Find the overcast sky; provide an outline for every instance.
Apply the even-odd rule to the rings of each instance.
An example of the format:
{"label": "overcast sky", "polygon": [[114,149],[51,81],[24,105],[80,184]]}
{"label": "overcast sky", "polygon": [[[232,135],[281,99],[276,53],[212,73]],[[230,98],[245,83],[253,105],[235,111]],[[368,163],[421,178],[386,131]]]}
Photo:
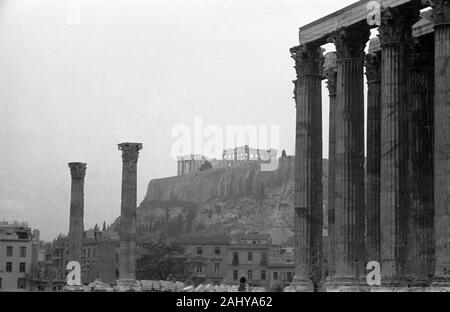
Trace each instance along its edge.
{"label": "overcast sky", "polygon": [[[298,43],[298,27],[351,4],[353,0],[113,0],[0,0],[0,137],[2,150],[0,158],[0,219],[26,221],[34,228],[40,229],[43,239],[52,239],[59,233],[68,232],[70,192],[70,174],[67,163],[73,161],[87,162],[85,190],[85,228],[104,221],[111,222],[120,214],[121,154],[117,149],[117,143],[128,141],[142,142],[144,147],[138,161],[138,205],[143,199],[150,179],[176,175],[176,163],[169,154],[175,139],[170,136],[175,125],[193,126],[194,117],[201,117],[204,125],[278,125],[280,129],[280,146],[293,155],[295,132],[295,108],[293,98],[294,63],[288,49]],[[327,93],[324,93],[324,116],[328,115]],[[327,123],[324,119],[324,141],[327,141]],[[329,152],[325,143],[324,156]]]}

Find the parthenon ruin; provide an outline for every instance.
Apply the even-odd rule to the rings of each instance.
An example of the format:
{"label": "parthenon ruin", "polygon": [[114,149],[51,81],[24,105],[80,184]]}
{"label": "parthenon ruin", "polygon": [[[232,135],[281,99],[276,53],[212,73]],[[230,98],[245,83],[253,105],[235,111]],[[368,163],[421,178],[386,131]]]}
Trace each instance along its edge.
{"label": "parthenon ruin", "polygon": [[[392,290],[410,288],[450,289],[450,2],[446,0],[413,1],[409,0],[384,0],[380,2],[363,0],[300,28],[299,45],[291,49],[297,76],[295,81],[296,123],[295,228],[296,271],[293,286],[296,291],[313,291],[322,288],[328,291],[359,291],[368,288],[366,263],[373,261],[381,263],[381,284],[378,289]],[[323,259],[322,224],[323,220],[322,165],[322,82],[326,78],[330,98],[328,215],[329,231],[329,250],[327,259]],[[322,45],[333,43],[337,51],[323,55]],[[379,35],[371,40],[367,51],[371,28],[378,27]],[[367,89],[367,124],[364,115],[364,93]],[[324,272],[322,262],[328,261],[328,271]],[[367,78],[367,88],[364,87],[364,72]],[[364,135],[365,126],[367,130],[366,142]]]}

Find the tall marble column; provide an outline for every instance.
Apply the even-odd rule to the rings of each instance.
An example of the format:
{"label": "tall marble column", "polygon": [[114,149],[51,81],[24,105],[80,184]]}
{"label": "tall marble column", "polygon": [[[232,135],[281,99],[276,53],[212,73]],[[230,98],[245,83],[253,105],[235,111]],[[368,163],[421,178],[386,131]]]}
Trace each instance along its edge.
{"label": "tall marble column", "polygon": [[135,279],[136,242],[136,207],[137,185],[137,163],[139,152],[142,148],[142,143],[122,143],[117,146],[122,152],[123,167],[122,174],[122,184],[120,230],[119,234],[120,238],[119,267],[119,277],[122,284],[132,284]]}
{"label": "tall marble column", "polygon": [[412,286],[429,286],[430,278],[433,274],[434,240],[433,165],[433,136],[434,62],[434,36],[430,35],[416,40],[411,52],[410,59],[409,81],[410,93],[409,143],[408,164],[408,193],[410,206],[408,211],[407,266],[407,277]]}
{"label": "tall marble column", "polygon": [[450,287],[450,100],[450,3],[446,0],[428,0],[433,9],[433,16],[435,23],[435,30],[434,34],[435,42],[435,88],[434,111],[434,179],[435,223],[435,283],[439,285]]}
{"label": "tall marble column", "polygon": [[333,291],[337,286],[338,290],[348,287],[359,287],[364,273],[364,257],[365,253],[364,240],[365,229],[364,148],[364,97],[363,74],[364,50],[370,34],[368,26],[365,22],[352,28],[340,29],[335,32],[331,38],[336,47],[337,55],[337,91],[335,121],[335,186],[333,240],[333,251],[334,265],[333,274],[326,285],[327,290]]}
{"label": "tall marble column", "polygon": [[365,62],[368,92],[367,97],[367,137],[366,150],[367,152],[366,165],[366,256],[367,262],[374,261],[380,261],[380,166],[380,147],[381,105],[381,51],[367,54]]}
{"label": "tall marble column", "polygon": [[322,187],[322,137],[321,88],[323,55],[320,47],[311,45],[298,46],[291,49],[292,58],[295,60],[297,77],[295,90],[296,108],[296,143],[295,166],[295,196],[294,200],[295,216],[295,275],[293,284],[297,291],[314,291],[321,279],[322,257],[323,192]]}
{"label": "tall marble column", "polygon": [[86,163],[74,162],[68,164],[71,174],[71,193],[70,208],[69,231],[68,237],[69,243],[69,261],[76,261],[81,263],[82,249],[82,242],[84,227],[84,182],[86,171]]}
{"label": "tall marble column", "polygon": [[324,70],[324,75],[327,80],[327,87],[329,91],[329,149],[328,172],[328,247],[327,253],[328,257],[327,262],[328,272],[327,276],[331,276],[334,265],[332,249],[333,251],[333,237],[332,233],[334,232],[334,197],[335,175],[335,135],[336,131],[335,122],[336,100],[337,69],[336,57],[337,59],[336,52],[330,52],[325,55]]}
{"label": "tall marble column", "polygon": [[417,21],[419,12],[416,8],[402,7],[392,8],[388,7],[382,11],[380,31],[380,40],[382,49],[381,82],[382,93],[381,104],[381,175],[380,198],[380,221],[382,225],[381,236],[381,252],[382,284],[391,287],[406,285],[405,274],[405,268],[407,252],[407,225],[408,203],[407,188],[408,144],[408,92],[407,87],[409,52],[409,46],[411,42],[412,25]]}

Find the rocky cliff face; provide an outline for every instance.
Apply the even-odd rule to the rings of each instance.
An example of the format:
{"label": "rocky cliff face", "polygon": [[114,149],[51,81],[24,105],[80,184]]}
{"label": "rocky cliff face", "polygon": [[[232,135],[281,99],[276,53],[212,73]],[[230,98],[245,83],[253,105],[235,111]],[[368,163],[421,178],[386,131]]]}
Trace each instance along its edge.
{"label": "rocky cliff face", "polygon": [[[282,243],[293,235],[294,210],[293,206],[294,196],[294,157],[281,158],[277,170],[266,172],[260,171],[260,166],[257,162],[246,163],[235,167],[212,169],[194,174],[177,177],[158,179],[150,181],[145,199],[138,208],[137,216],[138,238],[175,238],[187,233],[212,234],[235,234],[247,231],[254,231],[262,233],[271,233],[274,243]],[[324,174],[327,173],[325,162]]]}

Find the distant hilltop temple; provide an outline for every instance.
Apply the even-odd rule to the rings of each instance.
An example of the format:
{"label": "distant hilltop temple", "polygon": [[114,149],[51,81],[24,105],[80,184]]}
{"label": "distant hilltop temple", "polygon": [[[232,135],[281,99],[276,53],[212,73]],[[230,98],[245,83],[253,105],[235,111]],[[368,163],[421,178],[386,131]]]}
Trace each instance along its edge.
{"label": "distant hilltop temple", "polygon": [[178,162],[177,173],[178,176],[200,172],[202,165],[209,163],[211,168],[222,168],[229,167],[236,164],[253,161],[267,161],[278,156],[278,151],[272,148],[267,150],[262,149],[250,148],[249,145],[245,145],[229,149],[223,151],[222,156],[222,160],[210,159],[202,155],[194,154],[177,157],[177,164]]}

